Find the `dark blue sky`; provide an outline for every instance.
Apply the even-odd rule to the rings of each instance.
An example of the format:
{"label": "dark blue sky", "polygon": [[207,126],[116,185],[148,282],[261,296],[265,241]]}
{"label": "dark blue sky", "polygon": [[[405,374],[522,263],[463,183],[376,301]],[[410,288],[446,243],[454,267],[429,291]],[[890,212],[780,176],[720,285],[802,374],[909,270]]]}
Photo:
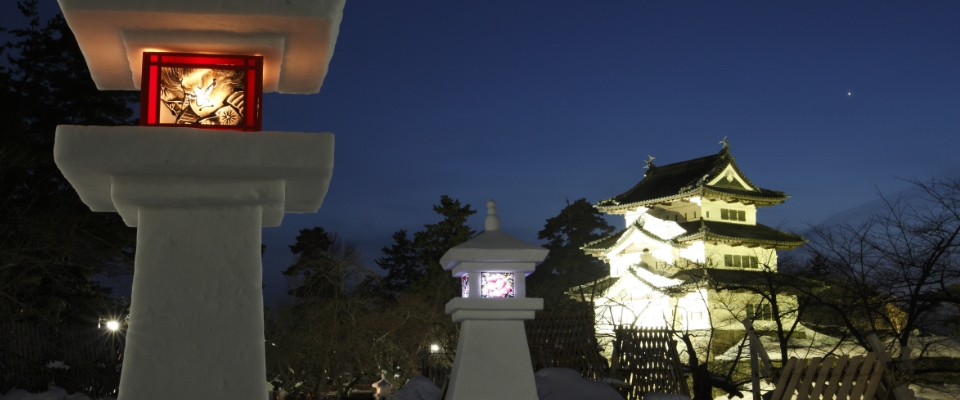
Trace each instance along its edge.
{"label": "dark blue sky", "polygon": [[[726,135],[739,165],[755,184],[792,195],[785,204],[759,211],[760,222],[795,230],[875,198],[875,187],[888,194],[908,186],[897,178],[960,176],[960,2],[763,2],[615,1],[484,2],[348,0],[332,62],[321,92],[315,96],[266,94],[264,102],[264,130],[335,132],[337,145],[333,180],[321,211],[311,215],[287,215],[282,227],[264,229],[266,297],[272,303],[286,290],[280,271],[293,261],[288,249],[299,229],[320,225],[358,243],[370,265],[397,229],[415,231],[437,219],[431,208],[443,193],[480,208],[489,197],[498,201],[504,231],[534,243],[546,219],[557,214],[567,199],[585,198],[593,202],[619,194],[641,179],[647,154],[664,164],[715,153]],[[480,213],[469,222],[477,229],[483,228]]]}

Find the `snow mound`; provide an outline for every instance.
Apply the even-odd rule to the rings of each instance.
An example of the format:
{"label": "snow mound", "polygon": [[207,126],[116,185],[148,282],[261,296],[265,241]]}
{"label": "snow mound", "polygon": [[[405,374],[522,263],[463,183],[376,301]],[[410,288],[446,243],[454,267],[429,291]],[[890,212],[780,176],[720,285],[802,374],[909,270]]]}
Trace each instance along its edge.
{"label": "snow mound", "polygon": [[571,369],[565,368],[544,368],[534,374],[539,400],[623,400],[622,396],[615,390],[607,384],[588,380],[581,377],[579,373]]}
{"label": "snow mound", "polygon": [[401,388],[395,392],[391,400],[435,400],[439,398],[440,390],[431,380],[421,375],[419,375],[412,378]]}
{"label": "snow mound", "polygon": [[[538,398],[542,400],[623,400],[622,396],[614,389],[607,384],[593,381],[582,378],[579,373],[571,369],[563,368],[544,368],[534,374]],[[410,379],[403,387],[396,391],[391,400],[436,400],[440,394],[440,389],[430,380],[423,376],[417,376]],[[665,400],[689,400],[689,397],[678,398],[672,397],[661,397]]]}

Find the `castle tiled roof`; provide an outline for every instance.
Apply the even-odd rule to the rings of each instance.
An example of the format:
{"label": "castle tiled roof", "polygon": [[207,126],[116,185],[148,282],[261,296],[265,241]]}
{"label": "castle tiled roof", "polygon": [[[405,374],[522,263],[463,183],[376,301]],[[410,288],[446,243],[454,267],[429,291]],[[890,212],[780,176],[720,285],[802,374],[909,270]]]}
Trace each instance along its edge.
{"label": "castle tiled roof", "polygon": [[[728,148],[724,147],[719,153],[713,155],[661,166],[655,166],[651,162],[643,179],[629,190],[619,195],[599,202],[596,206],[602,211],[608,212],[624,210],[646,205],[672,201],[697,196],[754,202],[759,205],[771,205],[781,203],[789,197],[782,192],[757,187],[748,180],[738,168]],[[738,184],[731,184],[721,179],[715,186],[707,184],[725,170],[729,164],[744,180],[750,188],[744,188]]]}
{"label": "castle tiled roof", "polygon": [[778,287],[783,288],[784,292],[791,292],[787,288],[813,288],[822,287],[824,283],[784,273],[742,269],[704,268],[683,270],[676,273],[671,278],[680,280],[686,283],[690,283],[708,281],[714,288],[721,289],[733,287],[754,287],[761,288]]}
{"label": "castle tiled roof", "polygon": [[702,220],[681,223],[677,224],[687,232],[666,240],[661,240],[651,233],[644,230],[639,220],[627,228],[611,235],[586,244],[581,248],[585,251],[592,254],[599,254],[611,249],[623,240],[626,233],[632,229],[642,231],[655,240],[664,241],[676,245],[686,242],[699,240],[723,242],[733,245],[755,245],[780,249],[793,249],[805,243],[804,239],[800,236],[779,230],[760,224],[752,225]]}
{"label": "castle tiled roof", "polygon": [[687,233],[674,238],[677,243],[698,240],[725,242],[732,244],[751,244],[772,246],[781,249],[793,249],[805,243],[805,241],[801,236],[782,231],[760,224],[752,225],[703,220],[699,221],[685,222],[679,224]]}

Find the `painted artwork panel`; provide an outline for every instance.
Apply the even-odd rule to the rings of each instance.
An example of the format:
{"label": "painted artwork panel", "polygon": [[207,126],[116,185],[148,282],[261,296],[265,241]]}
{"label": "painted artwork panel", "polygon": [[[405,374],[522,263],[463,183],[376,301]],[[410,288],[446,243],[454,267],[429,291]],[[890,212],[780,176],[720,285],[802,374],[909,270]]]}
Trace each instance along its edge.
{"label": "painted artwork panel", "polygon": [[141,126],[167,126],[254,131],[260,131],[262,126],[261,114],[263,57],[258,56],[144,52],[141,89]]}
{"label": "painted artwork panel", "polygon": [[222,125],[229,126],[245,125],[247,107],[245,90],[246,84],[246,75],[245,70],[229,69],[160,67],[160,99],[163,105],[159,117],[159,123],[166,124]]}
{"label": "painted artwork panel", "polygon": [[489,272],[481,273],[481,298],[511,298],[515,297],[514,282],[514,273]]}
{"label": "painted artwork panel", "polygon": [[461,278],[462,282],[462,297],[464,298],[468,298],[469,296],[469,279],[468,275],[465,275]]}

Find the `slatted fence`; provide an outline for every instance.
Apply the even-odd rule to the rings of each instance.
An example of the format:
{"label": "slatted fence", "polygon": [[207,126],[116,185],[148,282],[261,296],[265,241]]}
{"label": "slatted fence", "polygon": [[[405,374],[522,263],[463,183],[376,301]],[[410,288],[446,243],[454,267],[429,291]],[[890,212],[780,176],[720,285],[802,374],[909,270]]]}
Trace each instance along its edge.
{"label": "slatted fence", "polygon": [[595,335],[593,312],[585,311],[573,312],[539,312],[534,320],[525,321],[525,326],[532,364],[535,371],[545,368],[556,367],[569,368],[580,372],[583,377],[592,379],[603,378],[607,376],[608,368],[607,360],[603,357]]}
{"label": "slatted fence", "polygon": [[624,327],[616,327],[611,370],[611,377],[624,381],[631,386],[620,391],[626,399],[642,399],[643,393],[648,392],[689,394],[689,390],[673,337],[674,331],[663,329],[648,329]]}

